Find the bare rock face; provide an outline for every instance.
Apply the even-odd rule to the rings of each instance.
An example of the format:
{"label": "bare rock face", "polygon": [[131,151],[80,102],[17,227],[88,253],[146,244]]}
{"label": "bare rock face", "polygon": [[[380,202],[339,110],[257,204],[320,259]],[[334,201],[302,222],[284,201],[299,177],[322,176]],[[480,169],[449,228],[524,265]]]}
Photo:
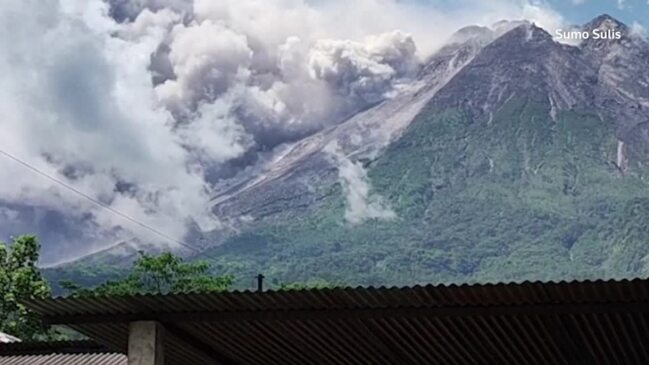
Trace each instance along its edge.
{"label": "bare rock face", "polygon": [[523,95],[549,99],[555,108],[566,109],[583,106],[593,99],[594,68],[580,56],[578,49],[554,42],[548,33],[534,25],[523,24],[504,34],[483,49],[467,67],[450,83],[439,94],[434,102],[438,106],[466,108],[472,112],[475,119],[484,122],[507,100],[517,95]]}
{"label": "bare rock face", "polygon": [[220,216],[235,216],[246,215],[255,220],[276,216],[283,220],[288,211],[318,209],[318,204],[328,192],[325,187],[336,183],[336,168],[322,153],[322,148],[335,141],[353,159],[369,162],[399,136],[426,104],[432,103],[439,107],[461,107],[470,112],[475,121],[487,123],[502,104],[516,95],[549,100],[553,117],[560,110],[605,110],[618,123],[620,138],[632,143],[631,131],[641,129],[640,134],[647,134],[643,128],[646,117],[642,108],[647,103],[649,64],[649,48],[644,40],[630,34],[628,27],[608,16],[601,16],[586,25],[583,29],[622,29],[622,40],[587,40],[577,47],[556,43],[547,32],[527,22],[499,22],[491,28],[473,26],[464,28],[451,37],[446,45],[431,57],[421,69],[417,82],[406,86],[392,97],[336,126],[286,147],[263,167],[252,174],[228,181],[212,199],[214,212]]}
{"label": "bare rock face", "polygon": [[[467,27],[457,32],[445,45],[422,65],[415,81],[400,86],[389,98],[328,129],[277,149],[263,164],[222,183],[211,202],[213,212],[230,223],[222,229],[198,235],[210,258],[223,268],[235,267],[242,276],[262,271],[295,281],[315,277],[334,277],[343,271],[346,284],[411,284],[415,282],[448,281],[554,280],[558,279],[645,275],[649,272],[648,229],[649,212],[649,44],[626,25],[605,14],[582,27],[587,32],[619,32],[621,36],[585,40],[576,46],[556,42],[549,33],[527,22],[500,22],[491,27]],[[352,225],[344,221],[351,194],[366,200],[375,192],[382,205],[393,212]],[[362,184],[354,191],[339,161],[346,161]]]}
{"label": "bare rock face", "polygon": [[634,33],[624,24],[607,15],[603,15],[595,19],[586,25],[584,29],[590,32],[595,30],[606,31],[617,31],[622,35],[620,39],[588,39],[579,46],[585,56],[597,70],[597,77],[599,88],[598,103],[604,105],[615,114],[619,124],[619,133],[621,138],[630,141],[637,139],[638,135],[645,133],[643,125],[649,122],[647,111],[649,104],[649,46],[646,40],[639,35]]}
{"label": "bare rock face", "polygon": [[[468,27],[460,30],[449,40],[448,44],[431,57],[421,69],[416,81],[396,91],[392,97],[367,110],[361,112],[340,124],[284,148],[262,168],[253,174],[228,181],[212,199],[213,209],[218,216],[248,216],[254,220],[273,219],[282,219],[299,211],[318,209],[319,203],[329,192],[328,188],[337,182],[336,168],[323,150],[328,144],[335,143],[351,158],[369,163],[388,145],[396,139],[428,102],[489,43],[496,37],[496,32],[486,27]],[[500,31],[511,24],[499,24]]]}

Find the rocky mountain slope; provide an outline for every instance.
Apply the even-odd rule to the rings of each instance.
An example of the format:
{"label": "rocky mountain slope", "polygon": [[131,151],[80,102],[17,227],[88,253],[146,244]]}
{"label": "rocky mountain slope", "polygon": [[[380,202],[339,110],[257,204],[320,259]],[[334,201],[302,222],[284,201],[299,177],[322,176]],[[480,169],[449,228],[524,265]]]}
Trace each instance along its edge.
{"label": "rocky mountain slope", "polygon": [[546,31],[525,22],[496,24],[493,28],[471,27],[461,30],[425,64],[415,82],[403,86],[395,96],[331,128],[302,140],[277,153],[266,165],[225,183],[211,201],[215,214],[232,222],[228,229],[207,233],[201,238],[206,250],[198,256],[212,261],[219,272],[230,272],[245,280],[260,271],[280,282],[322,280],[352,284],[411,284],[415,282],[446,282],[559,279],[642,276],[647,274],[649,195],[647,180],[649,152],[649,44],[610,16],[601,16],[584,26],[584,30],[613,29],[623,33],[621,40],[587,40],[576,46],[557,43]]}

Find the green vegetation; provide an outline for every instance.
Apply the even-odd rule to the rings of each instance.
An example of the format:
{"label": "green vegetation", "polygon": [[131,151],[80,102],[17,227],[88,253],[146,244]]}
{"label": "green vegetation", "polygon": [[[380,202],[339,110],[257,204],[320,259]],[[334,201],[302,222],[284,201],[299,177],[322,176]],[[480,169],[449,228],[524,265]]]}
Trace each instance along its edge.
{"label": "green vegetation", "polygon": [[13,335],[24,340],[50,337],[52,334],[48,328],[42,324],[37,316],[19,302],[26,300],[46,298],[50,296],[50,288],[48,284],[42,277],[36,265],[39,255],[39,245],[37,239],[33,236],[21,236],[13,239],[10,245],[0,242],[0,331]]}
{"label": "green vegetation", "polygon": [[614,123],[587,111],[564,112],[551,119],[547,99],[511,99],[488,121],[475,121],[462,110],[431,107],[420,115],[402,137],[369,165],[369,176],[374,189],[386,199],[400,218],[394,221],[369,221],[352,227],[342,220],[345,201],[338,185],[324,208],[279,224],[262,224],[208,252],[218,270],[244,277],[260,272],[283,281],[306,281],[311,280],[342,281],[354,285],[409,285],[417,283],[486,282],[534,280],[559,280],[647,276],[649,200],[646,162],[636,158],[623,176],[614,165],[617,148]]}
{"label": "green vegetation", "polygon": [[[32,299],[43,299],[51,297],[51,290],[48,282],[43,279],[39,270],[36,266],[39,256],[40,247],[35,236],[22,236],[13,240],[12,244],[8,246],[0,241],[0,331],[13,335],[23,340],[59,340],[80,339],[84,337],[73,330],[63,327],[53,329],[43,325],[38,315],[28,310],[21,302]],[[181,258],[169,252],[165,252],[158,255],[149,255],[141,252],[126,275],[116,274],[120,278],[108,280],[92,287],[82,285],[72,281],[64,281],[58,284],[72,297],[117,296],[151,294],[224,292],[231,289],[234,278],[230,275],[212,275],[208,262],[202,261],[186,262]],[[330,288],[338,285],[323,281],[312,281],[304,284],[298,283],[281,283],[274,286],[278,290],[295,290],[311,288]]]}
{"label": "green vegetation", "polygon": [[283,291],[297,290],[318,289],[331,289],[339,287],[344,287],[345,285],[341,283],[332,283],[321,280],[316,280],[311,282],[305,283],[283,283],[273,288],[274,290]]}
{"label": "green vegetation", "polygon": [[62,287],[70,292],[70,296],[117,296],[143,294],[159,294],[197,292],[218,292],[227,291],[232,285],[233,277],[228,275],[220,276],[209,275],[209,264],[201,261],[189,263],[184,262],[182,258],[167,252],[156,256],[140,253],[140,257],[135,261],[128,275],[120,279],[107,281],[95,287],[89,288],[70,281],[61,282]]}
{"label": "green vegetation", "polygon": [[368,166],[368,174],[375,192],[382,195],[400,218],[392,221],[371,220],[352,226],[344,222],[345,199],[340,185],[317,188],[327,190],[326,199],[311,213],[282,212],[286,220],[261,222],[205,253],[215,272],[236,276],[235,287],[251,288],[255,275],[261,272],[272,282],[343,282],[349,285],[410,285],[418,283],[445,283],[616,278],[645,276],[649,275],[649,224],[648,152],[628,146],[629,166],[624,174],[615,167],[617,148],[615,123],[591,111],[560,112],[552,119],[548,99],[544,97],[512,98],[490,117],[474,118],[468,111],[431,105],[416,118],[404,135]]}

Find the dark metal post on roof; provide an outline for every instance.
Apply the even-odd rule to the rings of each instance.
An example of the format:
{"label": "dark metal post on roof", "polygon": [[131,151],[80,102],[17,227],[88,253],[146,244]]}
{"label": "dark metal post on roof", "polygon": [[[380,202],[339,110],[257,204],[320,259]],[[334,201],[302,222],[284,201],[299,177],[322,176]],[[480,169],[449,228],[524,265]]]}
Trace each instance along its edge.
{"label": "dark metal post on roof", "polygon": [[257,277],[257,291],[259,292],[263,292],[263,279],[265,278],[264,275],[260,273]]}

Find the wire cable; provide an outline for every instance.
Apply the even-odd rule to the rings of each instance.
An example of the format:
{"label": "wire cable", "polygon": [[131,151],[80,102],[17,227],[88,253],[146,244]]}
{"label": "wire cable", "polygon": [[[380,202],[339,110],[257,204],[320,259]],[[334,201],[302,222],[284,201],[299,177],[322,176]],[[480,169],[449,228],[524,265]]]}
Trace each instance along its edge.
{"label": "wire cable", "polygon": [[9,153],[0,149],[0,154],[27,168],[33,172],[58,184],[93,203],[98,206],[116,215],[152,232],[157,235],[171,241],[176,243],[197,253],[201,253],[201,250],[193,246],[171,236],[149,225],[139,221],[132,217],[107,205],[87,194],[79,190],[63,181],[44,172],[28,163]]}

